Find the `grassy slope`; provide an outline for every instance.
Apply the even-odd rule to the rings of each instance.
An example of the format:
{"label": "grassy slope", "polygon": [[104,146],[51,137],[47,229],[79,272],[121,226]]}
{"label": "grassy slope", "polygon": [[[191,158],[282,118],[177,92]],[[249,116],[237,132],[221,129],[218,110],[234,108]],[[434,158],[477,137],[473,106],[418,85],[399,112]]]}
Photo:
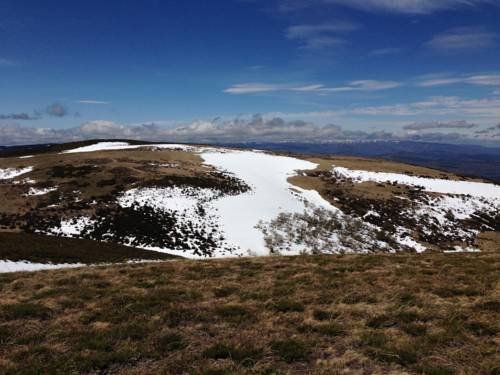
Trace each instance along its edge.
{"label": "grassy slope", "polygon": [[433,374],[470,373],[498,373],[499,367],[498,337],[500,316],[500,258],[497,253],[483,254],[453,254],[289,257],[203,261],[181,260],[174,262],[0,275],[0,368],[7,373],[55,373],[86,372],[223,374],[228,373],[386,373],[390,371]]}
{"label": "grassy slope", "polygon": [[102,263],[125,262],[129,260],[159,260],[164,259],[177,258],[171,255],[125,246],[113,243],[98,242],[90,240],[48,236],[26,233],[16,233],[0,232],[0,260],[5,259],[16,261],[27,260],[31,262],[50,263],[82,263],[89,264]]}

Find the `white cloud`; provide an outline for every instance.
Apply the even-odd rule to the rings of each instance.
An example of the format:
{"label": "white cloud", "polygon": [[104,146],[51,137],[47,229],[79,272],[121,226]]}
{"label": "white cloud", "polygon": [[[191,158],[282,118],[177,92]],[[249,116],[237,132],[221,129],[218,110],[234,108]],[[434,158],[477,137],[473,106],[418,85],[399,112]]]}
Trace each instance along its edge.
{"label": "white cloud", "polygon": [[246,94],[267,92],[287,90],[291,88],[287,85],[279,84],[253,83],[244,83],[242,84],[237,84],[230,87],[224,90],[224,92],[232,94]]}
{"label": "white cloud", "polygon": [[391,81],[365,80],[350,81],[347,85],[336,87],[328,87],[322,84],[294,85],[259,83],[245,83],[233,85],[223,91],[230,94],[248,94],[284,91],[293,92],[326,93],[362,91],[366,91],[364,92],[386,90],[396,88],[402,86],[401,82]]}
{"label": "white cloud", "polygon": [[78,100],[77,103],[84,104],[94,104],[98,105],[102,104],[103,105],[111,103],[107,101],[92,100],[88,99],[84,99],[82,100]]}
{"label": "white cloud", "polygon": [[437,51],[453,51],[468,50],[486,48],[494,46],[497,38],[497,34],[483,30],[485,29],[479,28],[463,27],[449,30],[435,36],[429,41],[425,43],[426,46]]}
{"label": "white cloud", "polygon": [[464,115],[494,119],[500,117],[500,98],[465,99],[458,97],[437,96],[421,101],[403,104],[363,107],[354,108],[349,111],[351,114],[377,116],[411,116],[424,115],[428,116],[455,115]]}
{"label": "white cloud", "polygon": [[443,10],[454,9],[461,7],[470,7],[493,3],[489,0],[323,0],[324,3],[328,3],[337,4],[366,11],[377,11],[407,14],[428,14]]}
{"label": "white cloud", "polygon": [[351,81],[348,85],[341,87],[331,88],[324,88],[325,91],[339,92],[346,91],[377,91],[391,89],[396,88],[402,86],[401,82],[391,81],[364,80]]}
{"label": "white cloud", "polygon": [[483,98],[474,99],[446,96],[437,96],[414,102],[401,103],[373,106],[355,106],[348,108],[331,109],[322,111],[289,113],[275,112],[267,115],[271,117],[275,116],[288,119],[300,119],[324,124],[330,122],[340,123],[345,125],[360,126],[367,128],[373,126],[387,129],[399,125],[403,118],[405,121],[426,122],[439,121],[445,123],[452,121],[458,117],[471,123],[488,126],[490,124],[497,123],[500,116],[500,97],[490,96]]}
{"label": "white cloud", "polygon": [[479,74],[481,75],[476,75],[460,76],[436,78],[425,79],[417,82],[417,86],[422,87],[431,87],[448,85],[457,84],[467,84],[483,86],[500,86],[500,74]]}

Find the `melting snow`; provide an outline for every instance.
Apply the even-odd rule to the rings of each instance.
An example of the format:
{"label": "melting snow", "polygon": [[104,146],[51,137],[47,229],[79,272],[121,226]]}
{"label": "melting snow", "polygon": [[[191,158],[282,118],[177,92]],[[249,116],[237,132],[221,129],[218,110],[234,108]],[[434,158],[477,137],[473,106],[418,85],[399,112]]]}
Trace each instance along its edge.
{"label": "melting snow", "polygon": [[5,179],[11,179],[18,176],[31,172],[33,169],[33,167],[27,167],[23,168],[12,168],[0,169],[0,180]]}
{"label": "melting snow", "polygon": [[78,263],[70,264],[66,263],[58,264],[52,264],[34,263],[26,261],[20,261],[0,260],[0,273],[16,272],[23,271],[34,271],[54,269],[69,268],[73,268],[85,266],[86,265]]}
{"label": "melting snow", "polygon": [[333,167],[333,173],[340,177],[346,178],[350,178],[359,183],[368,181],[381,182],[386,182],[388,181],[411,186],[421,186],[427,191],[448,194],[459,194],[480,197],[500,199],[500,186],[494,184],[468,181],[459,181],[419,177],[395,173],[377,172],[358,170],[353,170],[342,167]]}
{"label": "melting snow", "polygon": [[86,226],[94,223],[95,222],[91,219],[82,215],[81,217],[77,217],[68,219],[62,219],[59,227],[50,228],[47,234],[67,236],[68,237],[78,237]]}
{"label": "melting snow", "polygon": [[455,250],[447,250],[443,252],[446,253],[455,253],[472,252],[480,252],[480,250],[474,248],[468,247],[464,248],[459,246],[455,246],[454,249]]}
{"label": "melting snow", "polygon": [[134,203],[143,206],[149,206],[154,208],[163,210],[180,211],[184,212],[197,210],[196,209],[199,202],[207,202],[215,197],[215,191],[208,189],[190,188],[170,187],[165,188],[150,188],[132,189],[127,191],[121,196],[117,200],[120,206],[125,207],[131,207]]}
{"label": "melting snow", "polygon": [[40,189],[32,187],[31,187],[26,195],[29,196],[36,196],[48,194],[49,192],[56,191],[57,189],[57,187],[44,188]]}
{"label": "melting snow", "polygon": [[193,148],[193,146],[191,146],[180,144],[151,144],[131,145],[125,142],[100,142],[95,144],[87,146],[79,147],[74,149],[63,151],[63,153],[78,153],[98,151],[122,150],[131,149],[135,149],[143,147],[161,148],[170,149],[178,149],[189,150]]}
{"label": "melting snow", "polygon": [[219,169],[230,173],[243,180],[253,189],[249,192],[234,196],[225,196],[213,202],[213,206],[219,212],[221,225],[228,241],[247,253],[258,255],[268,255],[270,251],[266,248],[263,233],[256,227],[260,221],[269,221],[277,217],[280,212],[303,212],[307,201],[321,207],[326,207],[336,210],[315,191],[299,189],[289,183],[287,179],[296,174],[296,170],[314,169],[317,165],[313,163],[299,159],[249,151],[215,152],[208,151],[200,154],[206,163]]}
{"label": "melting snow", "polygon": [[426,251],[427,249],[426,247],[422,245],[418,242],[413,239],[407,229],[403,227],[398,227],[397,232],[395,234],[395,238],[398,243],[404,246],[414,249],[417,253],[421,253]]}

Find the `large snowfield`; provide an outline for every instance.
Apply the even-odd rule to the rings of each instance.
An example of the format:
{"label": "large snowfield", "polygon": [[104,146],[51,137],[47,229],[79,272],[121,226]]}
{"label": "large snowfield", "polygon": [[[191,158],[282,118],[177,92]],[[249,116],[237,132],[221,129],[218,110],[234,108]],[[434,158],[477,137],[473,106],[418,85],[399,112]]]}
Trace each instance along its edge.
{"label": "large snowfield", "polygon": [[214,202],[214,206],[219,213],[222,227],[230,243],[235,245],[248,254],[259,255],[268,255],[269,252],[265,245],[263,234],[256,226],[261,221],[269,221],[275,218],[280,212],[304,212],[306,202],[336,210],[315,191],[308,191],[295,187],[286,180],[290,177],[296,175],[296,171],[316,168],[316,164],[295,158],[271,155],[264,153],[249,151],[234,151],[222,153],[214,151],[200,154],[206,163],[233,174],[247,183],[252,188],[250,192],[234,196],[226,196]]}

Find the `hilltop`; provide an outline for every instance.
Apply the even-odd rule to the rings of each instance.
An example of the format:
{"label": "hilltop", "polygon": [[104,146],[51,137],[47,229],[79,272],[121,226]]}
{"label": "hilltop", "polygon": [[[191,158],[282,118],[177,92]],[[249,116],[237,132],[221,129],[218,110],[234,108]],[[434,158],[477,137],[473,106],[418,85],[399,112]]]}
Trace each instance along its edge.
{"label": "hilltop", "polygon": [[[395,162],[357,157],[292,155],[254,150],[178,144],[148,144],[126,141],[103,142],[88,141],[47,147],[38,153],[0,157],[0,237],[7,245],[0,248],[0,262],[9,269],[37,268],[32,264],[91,264],[107,262],[164,259],[167,255],[194,258],[313,254],[478,251],[494,251],[500,249],[500,186],[487,181],[470,179],[438,170]],[[72,246],[87,248],[91,240],[102,250],[71,250]],[[36,241],[37,236],[47,236],[41,242],[46,251],[29,244]]]}

